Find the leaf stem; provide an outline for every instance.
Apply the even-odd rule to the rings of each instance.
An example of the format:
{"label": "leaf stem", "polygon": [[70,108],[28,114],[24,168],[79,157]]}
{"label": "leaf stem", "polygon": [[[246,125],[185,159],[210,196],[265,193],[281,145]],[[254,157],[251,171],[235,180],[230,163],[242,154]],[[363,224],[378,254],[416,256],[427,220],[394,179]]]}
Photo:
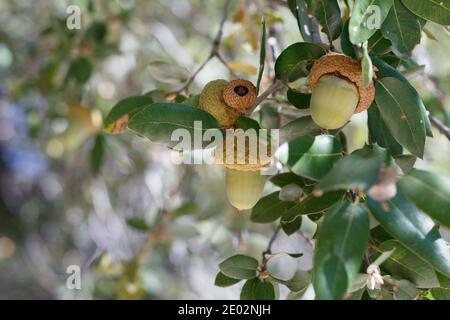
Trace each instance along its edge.
{"label": "leaf stem", "polygon": [[255,110],[257,106],[261,103],[268,97],[276,91],[282,88],[284,85],[281,81],[277,80],[272,84],[262,93],[258,96],[253,106],[248,110],[247,114],[249,115]]}

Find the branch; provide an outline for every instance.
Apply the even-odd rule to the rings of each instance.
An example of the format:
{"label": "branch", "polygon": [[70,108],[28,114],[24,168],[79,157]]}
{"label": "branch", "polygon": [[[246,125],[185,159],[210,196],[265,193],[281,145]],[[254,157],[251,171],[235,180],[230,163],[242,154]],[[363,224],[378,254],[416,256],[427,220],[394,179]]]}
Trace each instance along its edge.
{"label": "branch", "polygon": [[269,259],[268,260],[267,255],[269,255],[272,253],[271,248],[272,250],[272,246],[278,235],[280,230],[281,230],[281,225],[278,225],[269,241],[268,245],[266,249],[262,254],[262,270],[264,271],[266,268],[267,263]]}
{"label": "branch", "polygon": [[213,41],[212,46],[210,53],[206,59],[195,71],[188,79],[183,87],[178,90],[177,93],[180,93],[184,91],[188,91],[188,88],[195,79],[198,74],[206,65],[209,61],[215,57],[223,64],[225,65],[232,75],[232,76],[237,77],[222,57],[219,52],[221,42],[223,34],[223,28],[228,16],[229,9],[231,4],[231,0],[227,0],[225,4],[222,18],[220,22],[219,28]]}
{"label": "branch", "polygon": [[279,89],[281,89],[284,85],[281,81],[277,80],[271,85],[262,93],[258,96],[254,104],[247,112],[248,115],[252,113],[260,103],[261,103],[268,97],[272,94]]}
{"label": "branch", "polygon": [[448,127],[441,121],[437,118],[433,116],[430,113],[429,118],[431,123],[437,128],[440,133],[447,137],[448,140],[450,140],[450,128]]}

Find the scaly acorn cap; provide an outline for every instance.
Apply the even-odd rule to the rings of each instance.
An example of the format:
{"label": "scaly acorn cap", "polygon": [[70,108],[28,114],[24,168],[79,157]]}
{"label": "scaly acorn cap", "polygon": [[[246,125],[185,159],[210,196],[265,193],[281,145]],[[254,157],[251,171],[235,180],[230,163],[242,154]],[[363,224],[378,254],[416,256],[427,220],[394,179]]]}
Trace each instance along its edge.
{"label": "scaly acorn cap", "polygon": [[257,95],[255,86],[250,81],[241,79],[237,79],[228,82],[223,91],[223,98],[226,104],[231,107],[239,111],[243,114],[255,103]]}
{"label": "scaly acorn cap", "polygon": [[361,67],[359,62],[343,54],[332,53],[323,56],[316,61],[315,62],[308,77],[308,81],[312,91],[313,91],[316,84],[323,75],[334,75],[349,81],[355,85],[359,93],[359,101],[357,107],[356,105],[355,113],[359,113],[369,108],[375,97],[375,87],[372,81],[367,87],[363,84]]}
{"label": "scaly acorn cap", "polygon": [[[257,171],[268,167],[271,162],[271,148],[270,144],[258,141],[255,152],[250,153],[250,147],[248,141],[245,144],[245,152],[238,152],[238,139],[235,135],[233,139],[225,139],[222,145],[216,148],[215,157],[215,162],[227,168],[242,171]],[[260,148],[266,155],[265,159],[260,159],[259,154]],[[234,157],[229,163],[227,160],[227,152],[230,151],[230,157]],[[232,155],[231,152],[234,148],[234,152]],[[220,148],[222,148],[222,152],[219,152]]]}
{"label": "scaly acorn cap", "polygon": [[241,114],[238,110],[230,107],[226,104],[223,98],[223,91],[228,82],[228,81],[221,79],[213,80],[206,84],[201,93],[199,99],[199,108],[209,113],[213,116],[218,120],[219,124],[222,128],[227,128],[231,127],[235,123],[237,119]]}

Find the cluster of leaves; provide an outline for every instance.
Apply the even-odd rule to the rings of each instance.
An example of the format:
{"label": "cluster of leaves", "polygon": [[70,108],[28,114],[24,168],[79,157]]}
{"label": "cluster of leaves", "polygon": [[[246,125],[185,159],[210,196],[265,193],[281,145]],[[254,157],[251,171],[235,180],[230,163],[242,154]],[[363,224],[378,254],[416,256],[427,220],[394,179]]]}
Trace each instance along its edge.
{"label": "cluster of leaves", "polygon": [[[361,61],[364,82],[369,83],[375,74],[376,98],[368,112],[369,144],[348,154],[345,134],[340,130],[323,134],[309,116],[298,118],[280,128],[280,137],[285,144],[279,150],[278,159],[285,167],[285,171],[272,177],[270,182],[281,189],[260,199],[252,211],[251,220],[256,223],[277,223],[287,235],[295,234],[303,224],[313,224],[316,243],[313,272],[298,271],[290,280],[278,279],[267,272],[266,261],[280,255],[276,254],[265,254],[261,263],[249,256],[235,255],[221,262],[215,284],[224,287],[246,280],[241,293],[241,299],[275,299],[278,284],[285,285],[294,293],[301,293],[312,283],[317,299],[369,298],[380,299],[414,299],[420,297],[439,299],[450,299],[450,251],[447,243],[441,238],[437,224],[450,228],[450,181],[431,172],[414,169],[415,159],[423,157],[426,137],[433,137],[427,111],[421,97],[403,74],[419,67],[410,57],[412,49],[420,42],[427,20],[446,25],[450,23],[450,1],[398,0],[359,0],[351,7],[336,0],[321,1],[289,0],[288,4],[298,23],[299,29],[304,41],[290,45],[276,58],[275,75],[278,81],[287,85],[286,101],[298,109],[309,109],[310,95],[299,83],[307,77],[313,62],[337,46],[346,54]],[[121,132],[124,123],[135,133],[171,146],[170,135],[174,129],[182,127],[194,131],[193,120],[203,121],[203,129],[218,128],[217,121],[204,111],[196,108],[197,96],[173,95],[174,103],[165,102],[167,97],[157,98],[154,91],[141,96],[131,97],[121,101],[114,107],[106,120],[106,130],[111,133]],[[385,252],[380,267],[383,281],[376,286],[369,285],[371,275],[367,268]],[[256,83],[259,89],[265,59],[265,28],[263,24],[260,74]],[[379,8],[379,26],[375,29],[369,22],[373,15],[372,6]],[[314,33],[317,21],[330,45],[324,45]],[[401,179],[389,177],[388,172],[401,172]]]}

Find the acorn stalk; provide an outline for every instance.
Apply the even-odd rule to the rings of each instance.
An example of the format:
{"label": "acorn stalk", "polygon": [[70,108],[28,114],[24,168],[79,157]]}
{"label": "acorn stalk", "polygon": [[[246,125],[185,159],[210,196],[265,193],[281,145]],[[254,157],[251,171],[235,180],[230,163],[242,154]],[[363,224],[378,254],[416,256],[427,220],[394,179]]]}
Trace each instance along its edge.
{"label": "acorn stalk", "polygon": [[228,200],[233,206],[239,210],[244,210],[252,208],[258,201],[263,191],[265,183],[266,177],[261,174],[260,170],[252,171],[243,171],[234,169],[226,168],[226,189]]}

